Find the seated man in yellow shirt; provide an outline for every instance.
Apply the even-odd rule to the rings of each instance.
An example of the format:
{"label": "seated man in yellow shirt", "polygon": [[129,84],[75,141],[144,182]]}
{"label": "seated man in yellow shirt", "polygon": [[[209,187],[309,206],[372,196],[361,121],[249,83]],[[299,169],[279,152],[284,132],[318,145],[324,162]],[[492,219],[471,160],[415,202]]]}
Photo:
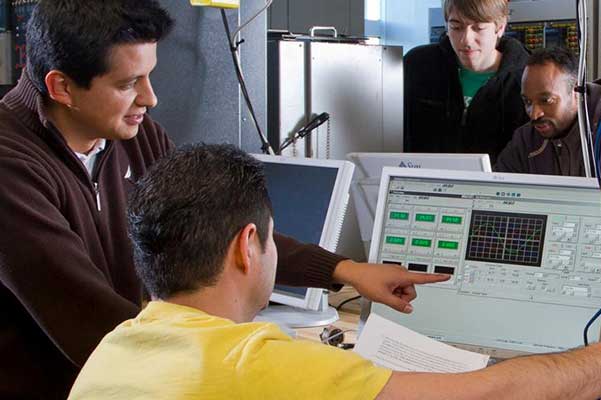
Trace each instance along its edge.
{"label": "seated man in yellow shirt", "polygon": [[[251,322],[258,311],[266,305],[273,288],[277,260],[270,203],[260,162],[229,145],[201,145],[180,150],[158,162],[148,176],[140,181],[132,196],[129,212],[130,233],[134,244],[137,269],[153,300],[135,319],[124,322],[104,338],[85,364],[70,394],[70,399],[420,399],[592,399],[601,396],[601,345],[593,345],[586,349],[553,355],[526,357],[509,361],[473,373],[455,374],[400,373],[378,367],[354,353],[312,342],[294,341],[271,323]],[[409,274],[413,282],[428,283],[445,280],[445,275]],[[415,297],[414,286],[409,282],[398,295],[409,302]]]}

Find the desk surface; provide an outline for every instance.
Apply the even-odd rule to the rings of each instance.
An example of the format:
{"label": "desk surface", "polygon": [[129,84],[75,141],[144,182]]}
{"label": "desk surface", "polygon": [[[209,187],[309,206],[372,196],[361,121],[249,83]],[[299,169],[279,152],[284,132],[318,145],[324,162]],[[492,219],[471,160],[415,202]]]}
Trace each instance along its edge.
{"label": "desk surface", "polygon": [[[332,325],[344,331],[344,343],[356,343],[357,337],[357,330],[359,319],[359,314],[343,311],[339,311],[340,319]],[[320,327],[304,328],[295,329],[297,339],[316,341],[320,341],[320,336],[325,326]]]}
{"label": "desk surface", "polygon": [[[356,343],[360,309],[360,300],[355,300],[345,304],[338,312],[341,318],[332,325],[344,331],[344,343]],[[335,307],[344,301],[358,295],[356,291],[351,287],[345,287],[338,292],[330,292],[329,297],[329,304]],[[320,341],[320,336],[325,326],[320,327],[304,328],[294,329],[297,335],[297,339]]]}

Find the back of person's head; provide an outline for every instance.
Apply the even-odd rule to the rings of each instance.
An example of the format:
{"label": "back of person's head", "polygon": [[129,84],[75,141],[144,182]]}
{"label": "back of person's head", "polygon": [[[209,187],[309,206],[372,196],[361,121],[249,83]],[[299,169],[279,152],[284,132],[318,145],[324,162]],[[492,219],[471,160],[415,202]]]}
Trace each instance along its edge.
{"label": "back of person's head", "polygon": [[534,50],[527,60],[526,66],[541,66],[547,64],[553,64],[559,68],[564,73],[568,79],[567,84],[571,91],[576,86],[578,78],[578,61],[576,55],[568,49],[563,47],[552,47],[550,48],[542,48]]}
{"label": "back of person's head", "polygon": [[448,21],[452,12],[455,12],[472,21],[481,23],[494,22],[498,24],[506,22],[509,15],[509,6],[507,0],[445,0],[444,3],[443,9],[445,21]]}
{"label": "back of person's head", "polygon": [[139,181],[130,199],[128,214],[130,236],[133,242],[135,263],[138,274],[153,298],[164,299],[177,293],[190,292],[213,285],[218,281],[229,246],[240,230],[252,222],[256,225],[261,245],[264,251],[269,232],[269,223],[272,213],[262,164],[256,159],[231,145],[196,145],[179,149],[156,163],[146,176]]}
{"label": "back of person's head", "polygon": [[40,0],[33,12],[27,27],[27,71],[36,88],[44,95],[48,95],[44,79],[51,70],[58,70],[66,74],[79,86],[88,89],[93,77],[100,76],[109,71],[111,47],[122,44],[157,42],[167,35],[172,27],[173,21],[156,0]]}

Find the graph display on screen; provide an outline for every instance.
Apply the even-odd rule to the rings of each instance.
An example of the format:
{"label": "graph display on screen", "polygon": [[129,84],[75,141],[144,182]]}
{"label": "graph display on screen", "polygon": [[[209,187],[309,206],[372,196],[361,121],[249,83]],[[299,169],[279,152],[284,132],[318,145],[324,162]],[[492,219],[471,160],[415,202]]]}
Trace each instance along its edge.
{"label": "graph display on screen", "polygon": [[530,266],[541,266],[547,215],[526,214],[480,211],[473,210],[471,220],[466,255],[467,260],[513,264],[518,264]]}

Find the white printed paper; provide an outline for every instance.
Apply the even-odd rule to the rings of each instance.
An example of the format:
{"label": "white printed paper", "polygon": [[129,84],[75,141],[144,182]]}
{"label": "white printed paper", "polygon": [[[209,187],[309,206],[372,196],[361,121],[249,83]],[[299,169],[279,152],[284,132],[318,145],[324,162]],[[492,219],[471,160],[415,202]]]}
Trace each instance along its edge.
{"label": "white printed paper", "polygon": [[372,361],[377,365],[397,371],[456,373],[476,370],[486,367],[490,356],[455,348],[422,335],[375,314],[370,314],[355,348],[358,354]]}

